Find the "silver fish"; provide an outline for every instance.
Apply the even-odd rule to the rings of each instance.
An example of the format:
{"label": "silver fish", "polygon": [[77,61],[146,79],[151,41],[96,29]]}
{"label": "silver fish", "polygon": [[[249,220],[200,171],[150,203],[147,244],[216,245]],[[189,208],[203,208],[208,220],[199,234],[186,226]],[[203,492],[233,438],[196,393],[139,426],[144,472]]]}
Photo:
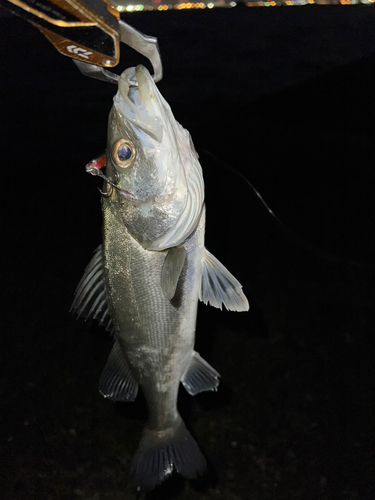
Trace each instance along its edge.
{"label": "silver fish", "polygon": [[[71,311],[87,318],[97,318],[114,336],[114,345],[100,379],[99,390],[103,396],[114,401],[133,401],[140,386],[148,406],[148,422],[132,462],[131,470],[136,486],[145,491],[152,489],[175,471],[187,478],[194,478],[203,473],[206,467],[206,462],[195,441],[186,428],[177,410],[177,399],[180,381],[191,396],[206,390],[217,390],[220,375],[194,349],[198,299],[221,309],[223,304],[228,310],[247,311],[249,306],[240,284],[218,260],[204,248],[205,220],[204,185],[201,167],[189,133],[175,119],[170,107],[160,93],[146,68],[139,66],[126,70],[120,77],[119,86],[109,118],[106,166],[105,189],[102,199],[103,220],[103,243],[96,251],[77,288]],[[92,161],[86,171],[98,174],[100,167]]]}

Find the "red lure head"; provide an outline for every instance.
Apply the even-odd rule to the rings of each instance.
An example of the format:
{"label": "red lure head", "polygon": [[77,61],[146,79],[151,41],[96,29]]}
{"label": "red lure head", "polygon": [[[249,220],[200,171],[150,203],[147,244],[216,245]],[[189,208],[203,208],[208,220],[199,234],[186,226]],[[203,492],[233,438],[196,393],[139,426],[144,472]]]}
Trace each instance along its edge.
{"label": "red lure head", "polygon": [[86,166],[86,171],[88,171],[92,169],[93,167],[99,170],[106,167],[106,155],[104,152],[104,154],[97,158],[90,161]]}

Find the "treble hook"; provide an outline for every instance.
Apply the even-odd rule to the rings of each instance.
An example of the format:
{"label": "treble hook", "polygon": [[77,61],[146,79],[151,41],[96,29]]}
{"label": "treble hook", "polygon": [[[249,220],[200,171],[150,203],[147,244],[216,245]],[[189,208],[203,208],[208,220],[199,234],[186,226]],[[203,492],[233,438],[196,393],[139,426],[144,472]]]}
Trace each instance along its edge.
{"label": "treble hook", "polygon": [[113,182],[105,176],[101,170],[90,162],[86,167],[86,172],[92,174],[90,175],[98,176],[102,178],[110,185],[110,189],[105,192],[98,188],[99,191],[103,196],[108,197],[112,195],[113,189],[114,188],[118,189],[121,193],[121,189],[115,184],[117,184],[119,180],[119,176],[117,172],[115,172],[115,182]]}
{"label": "treble hook", "polygon": [[113,186],[110,186],[109,190],[105,192],[106,191],[102,191],[99,187],[97,188],[99,192],[100,192],[102,196],[106,197],[110,197],[113,191]]}
{"label": "treble hook", "polygon": [[98,188],[99,192],[106,197],[110,197],[113,191],[113,188],[118,189],[119,193],[126,197],[131,198],[136,198],[132,194],[127,191],[122,189],[117,185],[119,181],[119,174],[115,170],[115,180],[114,182],[104,175],[102,171],[96,165],[96,160],[94,160],[86,165],[86,172],[92,175],[101,177],[104,180],[110,185],[110,189],[105,192]]}

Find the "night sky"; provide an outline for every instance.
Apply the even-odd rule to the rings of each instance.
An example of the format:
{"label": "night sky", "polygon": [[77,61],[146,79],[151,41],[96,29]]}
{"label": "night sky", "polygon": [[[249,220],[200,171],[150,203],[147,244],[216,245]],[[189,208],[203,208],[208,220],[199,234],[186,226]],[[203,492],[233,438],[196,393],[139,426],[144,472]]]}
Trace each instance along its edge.
{"label": "night sky", "polygon": [[[150,494],[147,499],[290,500],[374,500],[374,468],[375,244],[374,238],[375,78],[375,8],[360,5],[265,9],[238,7],[228,10],[128,14],[125,20],[143,32],[158,37],[164,65],[164,78],[159,87],[181,124],[191,131],[205,176],[207,215],[206,246],[242,283],[251,307],[249,313],[228,313],[200,305],[197,326],[197,350],[221,375],[220,391],[191,398],[181,390],[179,402],[182,415],[211,465],[207,479],[196,485],[177,479]],[[1,307],[0,490],[4,500],[116,500],[137,498],[126,473],[147,417],[142,396],[134,403],[114,404],[101,397],[96,387],[111,347],[111,338],[97,325],[74,320],[69,311],[76,285],[101,238],[100,182],[84,172],[85,164],[105,151],[107,119],[116,87],[83,77],[69,59],[60,55],[36,29],[17,18],[1,18],[0,66],[2,70],[0,109],[2,176],[1,212]],[[122,53],[121,69],[145,61],[125,46]],[[272,217],[239,174],[247,176],[282,223]]]}

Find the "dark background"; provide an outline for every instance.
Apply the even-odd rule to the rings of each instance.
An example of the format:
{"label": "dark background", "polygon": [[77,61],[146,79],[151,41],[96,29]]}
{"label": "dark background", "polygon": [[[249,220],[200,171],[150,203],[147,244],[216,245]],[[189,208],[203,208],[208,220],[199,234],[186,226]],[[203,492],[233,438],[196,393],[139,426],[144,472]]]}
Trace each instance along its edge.
{"label": "dark background", "polygon": [[[223,375],[219,391],[192,398],[180,391],[180,408],[184,418],[211,463],[207,481],[199,485],[177,480],[154,492],[149,498],[203,500],[374,499],[374,307],[375,249],[374,234],[375,8],[360,5],[262,9],[236,9],[192,12],[146,12],[125,17],[134,27],[159,38],[165,73],[160,88],[181,123],[191,132],[201,158],[206,184],[207,214],[206,245],[241,281],[251,304],[250,313],[235,314],[200,306],[197,327],[197,350]],[[76,285],[101,238],[99,182],[83,172],[86,163],[105,149],[107,117],[116,87],[83,77],[70,60],[61,56],[32,26],[14,17],[0,19],[1,235],[1,462],[0,497],[7,500],[36,499],[116,500],[136,498],[126,473],[146,419],[144,403],[114,404],[101,398],[96,386],[112,342],[98,326],[77,321],[68,313]],[[249,178],[290,231],[279,226],[245,182],[222,162]],[[123,67],[139,63],[142,59],[125,47],[122,54]]]}

